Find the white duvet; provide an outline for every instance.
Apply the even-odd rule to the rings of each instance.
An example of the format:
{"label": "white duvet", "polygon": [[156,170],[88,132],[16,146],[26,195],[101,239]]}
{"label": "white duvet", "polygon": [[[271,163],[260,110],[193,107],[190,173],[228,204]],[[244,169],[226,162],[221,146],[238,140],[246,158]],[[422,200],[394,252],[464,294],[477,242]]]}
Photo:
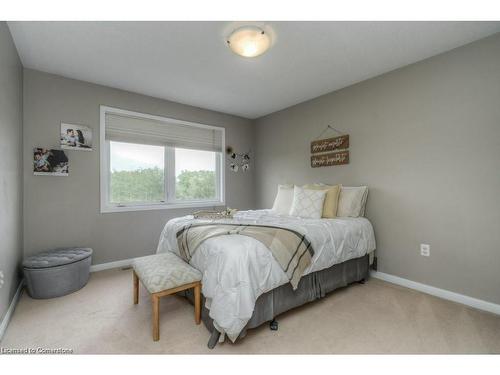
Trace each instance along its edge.
{"label": "white duvet", "polygon": [[[264,244],[250,237],[239,235],[228,235],[208,239],[202,243],[192,257],[190,264],[203,273],[202,292],[206,299],[206,305],[217,329],[234,341],[251,317],[255,306],[255,302],[260,295],[288,282],[287,277]],[[315,252],[311,265],[305,270],[304,275],[330,267],[335,264],[362,256],[375,250],[375,239],[371,223],[365,218],[306,219],[273,213],[271,210],[239,211],[232,220],[220,220],[216,222],[231,222],[274,225],[295,230],[305,234],[310,241]],[[196,220],[190,215],[169,220],[161,235],[157,252],[171,251],[179,255],[176,234],[184,225],[194,222],[214,222],[209,220]]]}

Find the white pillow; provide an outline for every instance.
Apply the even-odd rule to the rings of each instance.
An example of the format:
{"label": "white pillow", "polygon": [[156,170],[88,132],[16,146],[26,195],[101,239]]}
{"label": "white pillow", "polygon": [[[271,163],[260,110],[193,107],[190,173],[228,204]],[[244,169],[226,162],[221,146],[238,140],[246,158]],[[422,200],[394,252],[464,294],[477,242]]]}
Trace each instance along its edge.
{"label": "white pillow", "polygon": [[288,215],[290,211],[292,205],[293,199],[293,185],[278,185],[278,191],[273,205],[272,210],[273,211],[280,214],[284,214]]}
{"label": "white pillow", "polygon": [[319,219],[322,217],[323,207],[324,202],[327,191],[325,190],[310,190],[295,186],[293,192],[293,199],[292,206],[290,211],[290,215],[295,216],[306,218],[310,218]]}
{"label": "white pillow", "polygon": [[338,205],[337,212],[337,217],[358,217],[364,215],[364,209],[366,202],[368,191],[367,186],[355,187],[348,187],[342,186],[340,192]]}

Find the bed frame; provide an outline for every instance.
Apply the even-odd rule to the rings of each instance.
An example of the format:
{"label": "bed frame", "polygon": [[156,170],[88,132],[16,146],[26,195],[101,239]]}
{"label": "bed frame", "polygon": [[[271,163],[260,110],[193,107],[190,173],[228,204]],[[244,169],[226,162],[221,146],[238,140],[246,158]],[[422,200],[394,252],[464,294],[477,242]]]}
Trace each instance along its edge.
{"label": "bed frame", "polygon": [[[267,322],[271,322],[271,329],[277,330],[278,325],[275,319],[278,315],[297,307],[324,297],[328,293],[340,288],[356,282],[364,282],[367,278],[369,274],[369,256],[368,254],[363,257],[352,259],[323,270],[314,272],[302,277],[299,283],[298,288],[294,291],[290,283],[285,284],[259,296],[256,302],[254,311],[252,317],[239,335],[238,340],[246,336],[248,330],[259,326]],[[220,336],[220,332],[215,329],[213,324],[213,320],[209,315],[209,311],[205,306],[205,299],[202,295],[202,306],[201,319],[211,334],[208,344],[208,348],[213,349],[216,345]],[[192,302],[194,298],[192,291],[186,291],[184,295]]]}

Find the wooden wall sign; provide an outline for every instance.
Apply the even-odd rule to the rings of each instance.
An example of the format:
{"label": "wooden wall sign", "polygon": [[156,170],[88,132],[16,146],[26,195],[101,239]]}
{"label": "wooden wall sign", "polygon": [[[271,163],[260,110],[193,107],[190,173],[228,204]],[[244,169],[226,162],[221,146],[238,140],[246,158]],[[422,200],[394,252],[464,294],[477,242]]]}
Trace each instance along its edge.
{"label": "wooden wall sign", "polygon": [[312,154],[337,150],[343,149],[347,149],[349,146],[349,135],[343,135],[337,137],[319,140],[313,141],[311,143],[311,152]]}
{"label": "wooden wall sign", "polygon": [[340,151],[326,154],[318,155],[311,155],[311,167],[315,168],[318,167],[331,166],[349,164],[349,150]]}

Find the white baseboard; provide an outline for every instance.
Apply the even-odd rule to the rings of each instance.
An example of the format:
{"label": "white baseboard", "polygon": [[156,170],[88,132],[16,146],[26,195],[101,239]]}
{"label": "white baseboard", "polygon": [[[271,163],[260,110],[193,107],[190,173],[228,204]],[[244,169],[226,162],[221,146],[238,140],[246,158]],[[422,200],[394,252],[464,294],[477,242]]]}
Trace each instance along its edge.
{"label": "white baseboard", "polygon": [[500,305],[490,302],[478,299],[457,293],[431,286],[413,281],[389,274],[376,271],[371,271],[369,276],[405,287],[448,300],[469,306],[478,309],[500,315]]}
{"label": "white baseboard", "polygon": [[0,343],[11,319],[18,302],[21,295],[24,284],[24,280],[21,280],[14,296],[4,317],[0,324]]}
{"label": "white baseboard", "polygon": [[96,272],[111,269],[125,267],[131,266],[132,263],[135,258],[128,258],[130,259],[125,259],[117,261],[99,264],[93,265],[90,268],[90,272]]}

